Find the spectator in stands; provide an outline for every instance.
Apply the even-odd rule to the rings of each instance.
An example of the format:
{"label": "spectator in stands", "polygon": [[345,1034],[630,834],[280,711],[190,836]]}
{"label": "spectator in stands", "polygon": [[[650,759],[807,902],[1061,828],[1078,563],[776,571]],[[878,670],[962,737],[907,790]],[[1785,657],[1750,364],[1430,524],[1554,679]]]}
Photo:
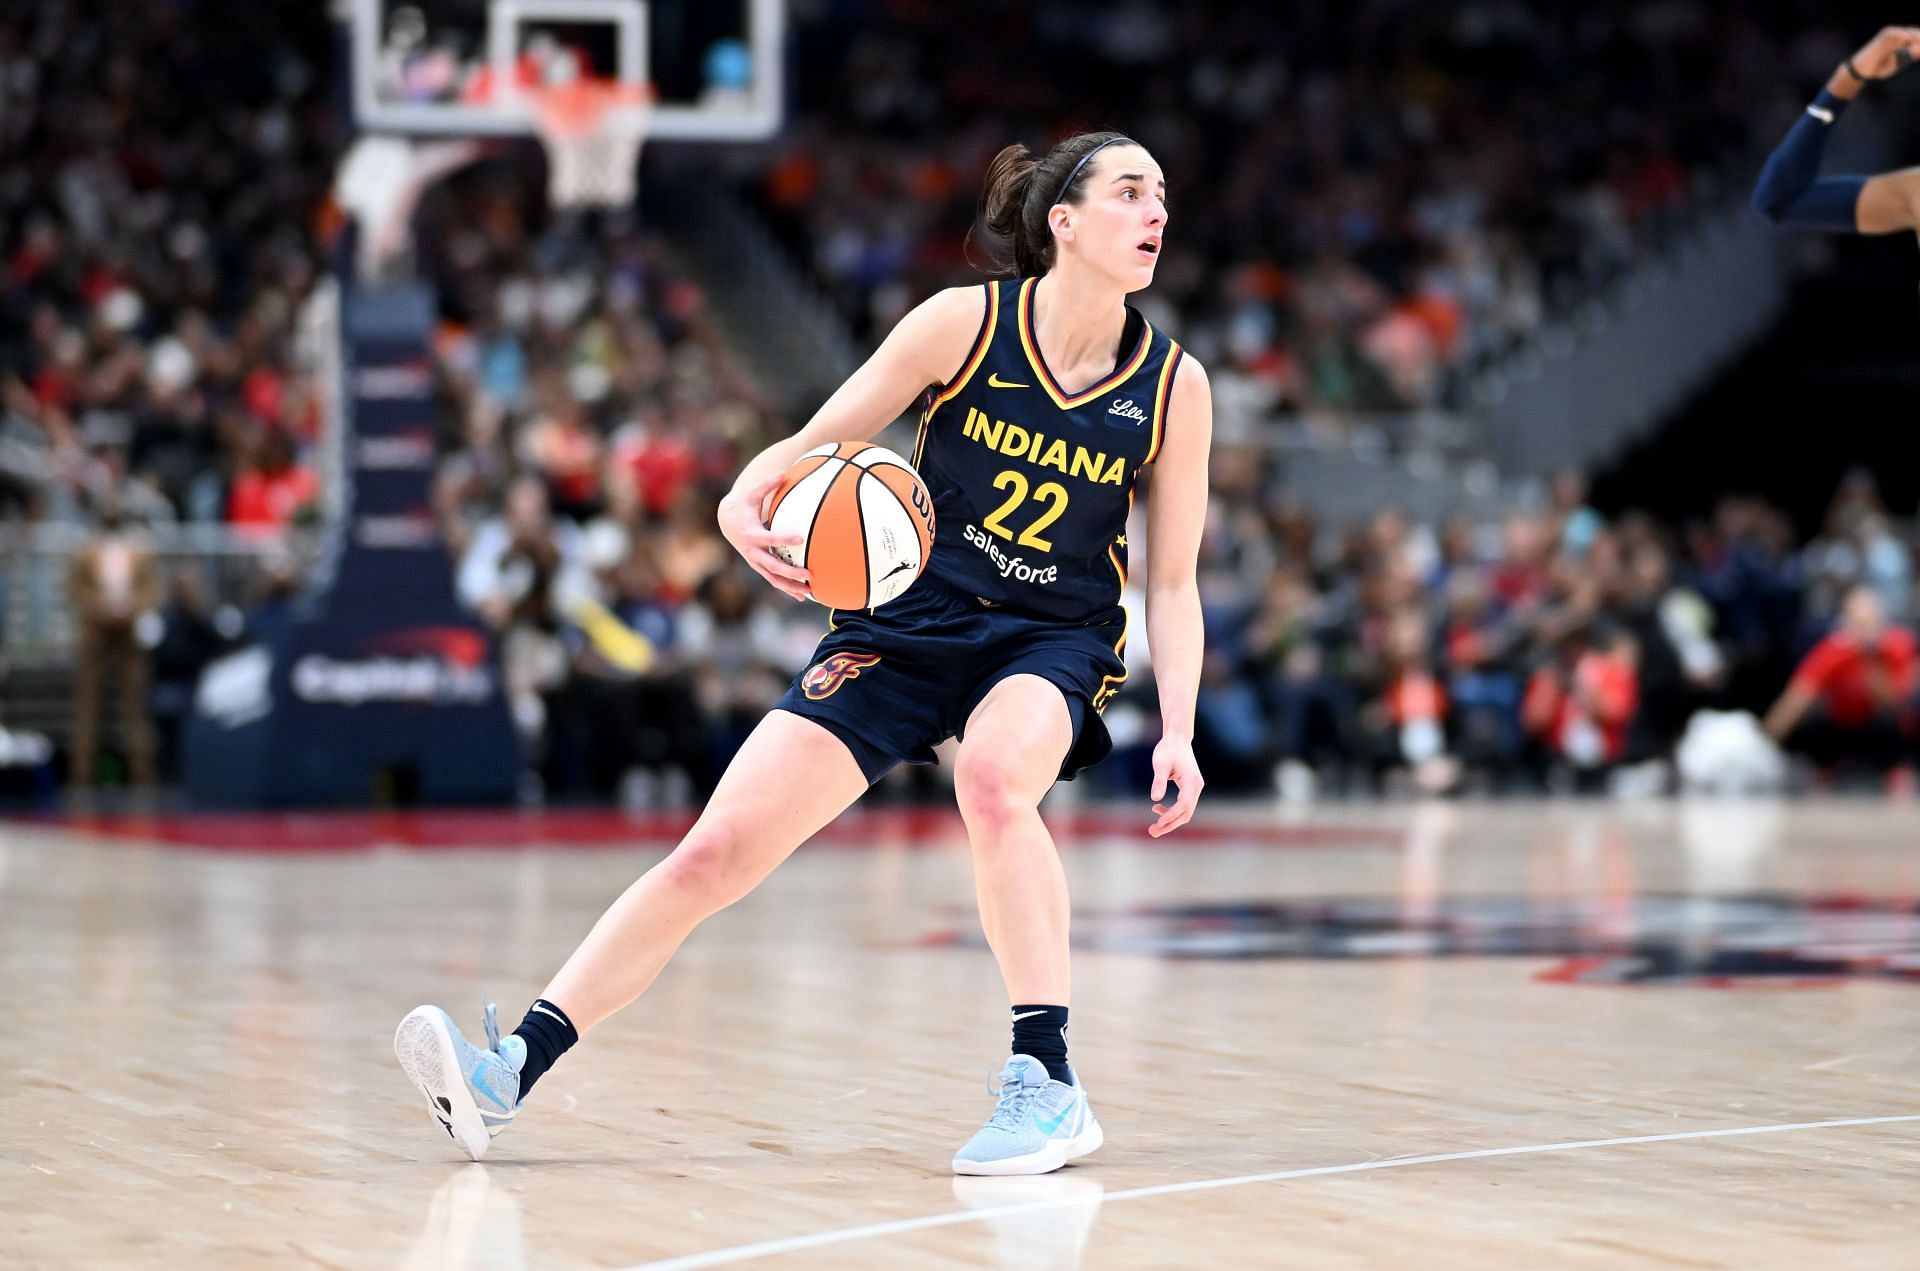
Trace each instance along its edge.
{"label": "spectator in stands", "polygon": [[1714,629],[1726,653],[1729,701],[1740,707],[1762,712],[1792,670],[1806,593],[1804,570],[1792,550],[1792,531],[1778,511],[1750,498],[1722,499],[1710,522],[1694,533],[1692,577],[1696,588],[1714,609]]}
{"label": "spectator in stands", "polygon": [[260,572],[253,581],[242,623],[241,643],[266,643],[294,621],[303,580],[300,565],[291,553],[281,548],[275,548],[264,553],[260,561]]}
{"label": "spectator in stands", "polygon": [[545,612],[545,601],[527,599],[537,592],[545,593],[558,580],[561,586],[593,591],[591,581],[585,575],[585,545],[578,525],[552,517],[547,484],[538,476],[523,475],[515,478],[507,488],[504,511],[486,521],[476,530],[458,569],[455,594],[497,631],[507,631],[518,612]]}
{"label": "spectator in stands", "polygon": [[636,414],[636,418],[620,427],[610,440],[606,484],[611,505],[624,517],[642,515],[654,521],[665,519],[702,475],[699,454],[693,438],[667,423],[663,411],[649,405]]}
{"label": "spectator in stands", "polygon": [[721,771],[753,727],[785,690],[788,679],[805,661],[793,661],[769,588],[755,585],[741,564],[729,563],[717,569],[699,585],[695,599],[680,610],[677,652],[694,671],[694,685],[703,713],[713,725],[711,771]]}
{"label": "spectator in stands", "polygon": [[75,665],[75,712],[71,759],[71,782],[77,787],[90,787],[95,781],[100,717],[108,681],[116,683],[121,707],[121,737],[131,784],[144,787],[154,782],[154,741],[149,719],[147,658],[136,631],[138,624],[161,600],[161,579],[158,564],[142,537],[124,522],[117,505],[108,504],[102,511],[100,528],[71,560],[68,595],[77,633]]}
{"label": "spectator in stands", "polygon": [[1460,778],[1460,765],[1449,752],[1447,725],[1449,707],[1446,692],[1435,670],[1426,618],[1420,609],[1410,606],[1395,611],[1387,620],[1382,661],[1384,670],[1377,695],[1361,709],[1359,719],[1369,760],[1377,775],[1409,771],[1417,789],[1430,794],[1450,790]]}
{"label": "spectator in stands", "polygon": [[1639,650],[1640,705],[1629,746],[1630,757],[1637,759],[1666,755],[1679,739],[1692,712],[1705,705],[1723,682],[1724,661],[1712,637],[1712,613],[1703,600],[1690,590],[1673,585],[1668,549],[1657,541],[1644,542],[1632,551],[1617,614]]}
{"label": "spectator in stands", "polygon": [[1273,570],[1262,603],[1243,636],[1245,666],[1264,699],[1279,761],[1298,770],[1324,768],[1342,762],[1350,753],[1354,727],[1350,693],[1329,662],[1326,650],[1325,601],[1316,593],[1310,576],[1301,565],[1289,561]]}
{"label": "spectator in stands", "polygon": [[1445,595],[1446,609],[1440,639],[1455,751],[1466,768],[1498,777],[1514,769],[1523,755],[1519,711],[1523,680],[1516,663],[1523,631],[1495,604],[1484,575],[1474,568],[1458,534],[1452,535]]}
{"label": "spectator in stands", "polygon": [[176,372],[163,369],[173,358],[157,355],[149,357],[147,400],[134,428],[129,463],[133,471],[150,474],[160,493],[166,497],[178,519],[199,521],[218,520],[223,492],[223,459],[206,395]]}
{"label": "spectator in stands", "polygon": [[154,617],[154,635],[148,655],[152,685],[151,708],[157,735],[161,771],[173,771],[178,763],[180,741],[202,670],[232,648],[241,626],[237,611],[216,609],[204,569],[196,562],[180,565],[171,571],[165,604]]}
{"label": "spectator in stands", "polygon": [[458,558],[464,558],[479,527],[491,518],[504,501],[515,471],[502,434],[506,421],[505,411],[493,399],[478,395],[454,402],[462,420],[459,443],[442,456],[435,473],[432,496],[448,551]]}
{"label": "spectator in stands", "polygon": [[1257,685],[1242,672],[1242,620],[1238,604],[1231,611],[1208,613],[1201,675],[1197,690],[1196,734],[1192,745],[1214,788],[1229,792],[1262,788],[1270,778],[1276,756]]}
{"label": "spectator in stands", "polygon": [[1555,474],[1550,484],[1551,514],[1558,531],[1558,545],[1561,550],[1579,553],[1586,551],[1599,535],[1604,526],[1603,518],[1587,502],[1588,484],[1585,473],[1573,468],[1563,468]]}
{"label": "spectator in stands", "polygon": [[545,481],[552,510],[561,517],[581,523],[595,515],[603,505],[600,478],[602,439],[588,421],[586,408],[570,394],[565,383],[549,376],[537,386],[541,407],[521,438],[522,462]]}
{"label": "spectator in stands", "polygon": [[1841,768],[1857,767],[1884,774],[1910,770],[1920,665],[1913,632],[1890,621],[1878,592],[1863,584],[1847,592],[1836,628],[1811,648],[1765,719],[1767,731],[1789,749],[1806,755],[1828,775]]}
{"label": "spectator in stands", "polygon": [[698,789],[710,788],[704,725],[687,676],[672,657],[676,615],[657,602],[657,576],[643,545],[634,545],[621,526],[602,518],[586,528],[587,554],[593,569],[598,596],[573,595],[562,599],[555,626],[571,658],[567,675],[542,691],[547,721],[543,774],[549,796],[620,797],[628,806],[653,805],[665,797],[681,805]]}
{"label": "spectator in stands", "polygon": [[1495,600],[1509,613],[1522,618],[1530,616],[1546,601],[1551,580],[1549,562],[1552,547],[1550,527],[1540,517],[1528,514],[1515,514],[1507,519],[1502,529],[1502,554],[1490,572],[1489,583]]}
{"label": "spectator in stands", "polygon": [[730,554],[715,527],[717,497],[711,488],[686,486],[664,524],[652,537],[651,550],[659,575],[660,596],[669,604],[680,605],[692,600],[705,582],[726,565]]}
{"label": "spectator in stands", "polygon": [[237,531],[254,536],[278,536],[299,522],[310,521],[317,514],[318,480],[314,472],[298,462],[292,437],[280,427],[268,427],[257,437],[248,460],[233,480],[228,503],[228,521]]}
{"label": "spectator in stands", "polygon": [[1580,788],[1595,788],[1608,772],[1627,757],[1629,731],[1638,707],[1637,651],[1632,636],[1620,628],[1584,629],[1561,636],[1551,659],[1536,670],[1528,683],[1521,710],[1527,731],[1535,740],[1549,767],[1564,767]]}
{"label": "spectator in stands", "polygon": [[[694,676],[678,640],[678,612],[662,596],[658,570],[645,546],[640,544],[612,572],[606,584],[611,609],[627,627],[651,641],[660,654],[650,672],[629,681],[634,725],[630,740],[631,763],[650,776],[652,789],[670,791],[677,772],[690,778],[697,793],[709,792],[721,771],[712,767],[707,725],[694,691]],[[645,778],[639,793],[648,794]]]}

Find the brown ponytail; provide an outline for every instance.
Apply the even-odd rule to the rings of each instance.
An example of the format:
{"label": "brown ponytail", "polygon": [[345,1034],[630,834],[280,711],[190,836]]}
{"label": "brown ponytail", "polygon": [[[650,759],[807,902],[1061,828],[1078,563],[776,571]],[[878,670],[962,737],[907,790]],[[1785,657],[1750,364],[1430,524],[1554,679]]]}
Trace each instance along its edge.
{"label": "brown ponytail", "polygon": [[1061,141],[1038,160],[1026,146],[1018,143],[1002,148],[989,165],[979,213],[987,232],[1001,243],[1017,277],[1044,275],[1052,268],[1056,258],[1056,246],[1047,214],[1056,203],[1078,204],[1082,201],[1091,166],[1083,163],[1097,149],[1117,143],[1133,144],[1121,133],[1104,131],[1078,134]]}

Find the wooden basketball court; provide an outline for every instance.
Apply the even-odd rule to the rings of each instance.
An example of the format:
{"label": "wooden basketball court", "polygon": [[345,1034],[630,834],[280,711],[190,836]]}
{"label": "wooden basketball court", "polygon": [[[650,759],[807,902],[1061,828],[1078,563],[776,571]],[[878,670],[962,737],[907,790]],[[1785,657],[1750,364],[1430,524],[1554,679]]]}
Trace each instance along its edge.
{"label": "wooden basketball court", "polygon": [[1005,1002],[974,922],[965,845],[950,817],[883,813],[851,817],[695,936],[652,993],[562,1061],[482,1165],[469,1164],[421,1108],[388,1049],[394,1023],[419,1001],[441,1002],[476,1036],[483,995],[514,1020],[605,902],[670,844],[673,825],[566,816],[10,822],[0,825],[0,976],[9,1004],[0,1099],[0,1263],[7,1266],[662,1267],[1853,1267],[1920,1267],[1920,814],[1882,803],[1368,806],[1295,812],[1214,805],[1174,842],[1147,843],[1145,803],[1061,816],[1077,913],[1073,1048],[1109,1143],[1085,1163],[1039,1179],[954,1179],[946,1162],[992,1107],[984,1079],[1004,1054]]}

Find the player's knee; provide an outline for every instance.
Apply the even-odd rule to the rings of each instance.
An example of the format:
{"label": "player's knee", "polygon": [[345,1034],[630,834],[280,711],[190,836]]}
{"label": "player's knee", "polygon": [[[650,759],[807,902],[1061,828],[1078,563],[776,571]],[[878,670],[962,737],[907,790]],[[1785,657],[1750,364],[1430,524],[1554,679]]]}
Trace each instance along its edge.
{"label": "player's knee", "polygon": [[956,798],[964,818],[976,831],[990,836],[1033,812],[1038,805],[1038,797],[1031,788],[1031,774],[1018,755],[995,749],[967,750],[963,749],[956,766],[955,779]]}
{"label": "player's knee", "polygon": [[659,867],[668,883],[685,894],[708,901],[716,908],[729,904],[750,890],[756,880],[742,837],[732,827],[722,822],[697,824]]}

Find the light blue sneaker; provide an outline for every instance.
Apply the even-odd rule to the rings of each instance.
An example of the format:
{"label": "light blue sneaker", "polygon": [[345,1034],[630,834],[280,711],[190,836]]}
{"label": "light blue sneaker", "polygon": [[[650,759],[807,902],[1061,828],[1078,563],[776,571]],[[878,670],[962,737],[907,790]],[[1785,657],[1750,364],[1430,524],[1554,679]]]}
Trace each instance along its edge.
{"label": "light blue sneaker", "polygon": [[957,1174],[1002,1176],[1044,1174],[1097,1150],[1105,1139],[1076,1076],[1073,1085],[1049,1078],[1045,1065],[1028,1055],[1012,1055],[989,1089],[999,1100],[991,1118],[955,1156],[951,1165]]}
{"label": "light blue sneaker", "polygon": [[429,1004],[418,1007],[402,1020],[394,1036],[394,1052],[405,1073],[426,1097],[433,1117],[475,1162],[481,1159],[492,1140],[519,1112],[519,1075],[526,1058],[525,1042],[516,1036],[499,1037],[496,1007],[490,1003],[485,1006],[486,1050],[473,1046],[461,1034],[445,1011]]}

